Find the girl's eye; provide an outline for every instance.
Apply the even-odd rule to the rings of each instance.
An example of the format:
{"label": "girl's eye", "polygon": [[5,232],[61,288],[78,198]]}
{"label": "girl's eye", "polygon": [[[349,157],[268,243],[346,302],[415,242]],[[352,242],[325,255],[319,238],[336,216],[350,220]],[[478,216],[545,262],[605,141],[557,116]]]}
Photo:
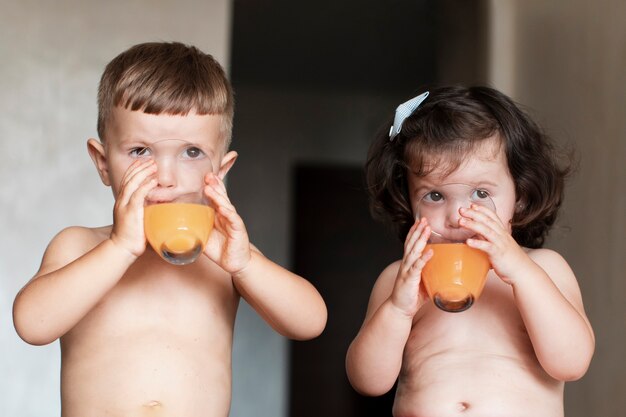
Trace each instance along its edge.
{"label": "girl's eye", "polygon": [[202,150],[197,147],[191,147],[184,150],[184,157],[187,158],[192,159],[196,159],[201,157],[205,154]]}
{"label": "girl's eye", "polygon": [[490,198],[490,196],[488,192],[484,190],[480,189],[475,189],[477,190],[474,190],[471,196],[472,201],[477,201],[484,200]]}
{"label": "girl's eye", "polygon": [[134,148],[129,152],[130,156],[135,157],[143,157],[151,155],[151,150],[147,147],[137,147],[139,148]]}
{"label": "girl's eye", "polygon": [[432,191],[423,196],[423,200],[427,202],[438,202],[443,200],[444,198],[442,194],[440,192],[436,191]]}

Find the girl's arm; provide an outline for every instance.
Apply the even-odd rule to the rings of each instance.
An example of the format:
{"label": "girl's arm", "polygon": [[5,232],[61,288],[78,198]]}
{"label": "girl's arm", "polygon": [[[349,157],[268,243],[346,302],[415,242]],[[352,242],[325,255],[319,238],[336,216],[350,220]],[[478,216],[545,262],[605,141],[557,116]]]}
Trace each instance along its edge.
{"label": "girl's arm", "polygon": [[387,267],[378,278],[371,295],[365,320],[359,332],[349,348],[346,359],[346,369],[350,382],[357,391],[365,395],[377,396],[385,393],[391,389],[397,378],[401,369],[404,349],[412,328],[414,316],[427,298],[421,282],[421,270],[432,255],[432,250],[422,254],[430,232],[425,220],[414,224],[409,232],[405,245],[403,259]]}
{"label": "girl's arm", "polygon": [[563,381],[577,380],[585,374],[589,366],[595,347],[595,337],[589,321],[585,314],[579,288],[572,270],[563,258],[554,251],[544,249],[531,251],[527,262],[520,266],[519,271],[511,281],[516,302],[524,322],[538,359],[545,371],[554,378]]}
{"label": "girl's arm", "polygon": [[539,362],[547,373],[555,379],[563,381],[576,380],[583,376],[589,365],[594,351],[595,341],[593,331],[584,311],[581,294],[575,277],[565,260],[555,252],[547,249],[525,250],[517,244],[506,227],[504,227],[495,213],[483,207],[477,206],[470,209],[462,209],[461,225],[470,228],[482,236],[485,240],[469,239],[467,244],[488,253],[494,271],[504,282],[512,286],[515,299]]}
{"label": "girl's arm", "polygon": [[399,262],[391,265],[382,273],[373,289],[364,323],[349,347],[346,358],[346,369],[349,380],[354,389],[364,395],[379,396],[389,391],[393,386],[400,372],[404,348],[411,332],[413,316],[407,314],[395,307],[390,297]]}

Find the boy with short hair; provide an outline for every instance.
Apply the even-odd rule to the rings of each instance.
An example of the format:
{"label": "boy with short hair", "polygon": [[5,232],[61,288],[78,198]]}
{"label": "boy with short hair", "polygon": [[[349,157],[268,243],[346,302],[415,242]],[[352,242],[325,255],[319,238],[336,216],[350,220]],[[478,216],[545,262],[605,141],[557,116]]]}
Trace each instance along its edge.
{"label": "boy with short hair", "polygon": [[[62,413],[63,417],[156,415],[163,416],[228,416],[231,393],[231,355],[234,320],[241,296],[278,332],[286,337],[303,340],[318,336],[325,327],[327,312],[321,296],[309,282],[270,261],[249,243],[245,225],[230,202],[223,181],[238,155],[229,149],[233,111],[232,90],[219,63],[196,48],[178,43],[145,43],[130,48],[108,64],[102,76],[98,96],[98,140],[89,138],[88,149],[104,184],[111,187],[115,198],[113,225],[98,228],[70,227],[60,232],[49,244],[38,273],[17,295],[14,305],[14,324],[19,335],[29,344],[42,345],[60,339],[62,356],[61,379]],[[185,191],[186,178],[177,177],[175,168],[160,165],[150,156],[153,149],[167,139],[191,144],[184,158],[208,159],[216,169],[205,177],[204,191],[215,209],[215,225],[202,256],[191,265],[177,266],[163,261],[146,243],[143,221],[144,204],[173,201]]]}

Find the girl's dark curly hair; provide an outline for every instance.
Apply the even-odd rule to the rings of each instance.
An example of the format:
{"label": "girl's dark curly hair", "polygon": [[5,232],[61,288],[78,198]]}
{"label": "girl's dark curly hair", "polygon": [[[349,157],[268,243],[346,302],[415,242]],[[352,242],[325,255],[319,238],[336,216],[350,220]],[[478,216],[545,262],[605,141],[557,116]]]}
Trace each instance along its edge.
{"label": "girl's dark curly hair", "polygon": [[462,163],[464,158],[484,140],[497,134],[504,149],[509,170],[514,181],[516,194],[516,209],[512,219],[512,235],[520,245],[531,248],[538,248],[542,246],[549,230],[554,223],[563,198],[564,180],[570,170],[570,164],[562,165],[555,148],[538,126],[507,96],[491,87],[445,87],[431,90],[428,97],[415,112],[404,121],[400,134],[391,141],[388,134],[393,118],[380,130],[370,148],[365,168],[372,213],[377,218],[392,222],[403,241],[414,221],[408,190],[407,175],[409,170],[419,177],[426,175],[441,162],[445,162],[450,174]]}

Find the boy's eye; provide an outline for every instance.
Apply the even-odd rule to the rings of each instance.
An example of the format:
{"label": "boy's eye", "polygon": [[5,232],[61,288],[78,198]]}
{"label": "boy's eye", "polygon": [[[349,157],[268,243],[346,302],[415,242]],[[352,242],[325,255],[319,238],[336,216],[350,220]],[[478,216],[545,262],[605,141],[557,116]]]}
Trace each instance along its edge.
{"label": "boy's eye", "polygon": [[443,195],[440,192],[436,191],[432,191],[423,196],[423,200],[427,202],[438,202],[444,199]]}
{"label": "boy's eye", "polygon": [[196,159],[204,155],[203,151],[197,147],[191,147],[184,150],[184,157],[187,158],[192,159]]}
{"label": "boy's eye", "polygon": [[489,193],[485,190],[479,189],[475,189],[477,190],[474,190],[471,197],[472,201],[477,201],[484,200],[490,198],[490,197]]}
{"label": "boy's eye", "polygon": [[152,153],[148,147],[137,147],[139,148],[134,148],[129,152],[130,156],[135,157],[141,157],[148,156]]}

